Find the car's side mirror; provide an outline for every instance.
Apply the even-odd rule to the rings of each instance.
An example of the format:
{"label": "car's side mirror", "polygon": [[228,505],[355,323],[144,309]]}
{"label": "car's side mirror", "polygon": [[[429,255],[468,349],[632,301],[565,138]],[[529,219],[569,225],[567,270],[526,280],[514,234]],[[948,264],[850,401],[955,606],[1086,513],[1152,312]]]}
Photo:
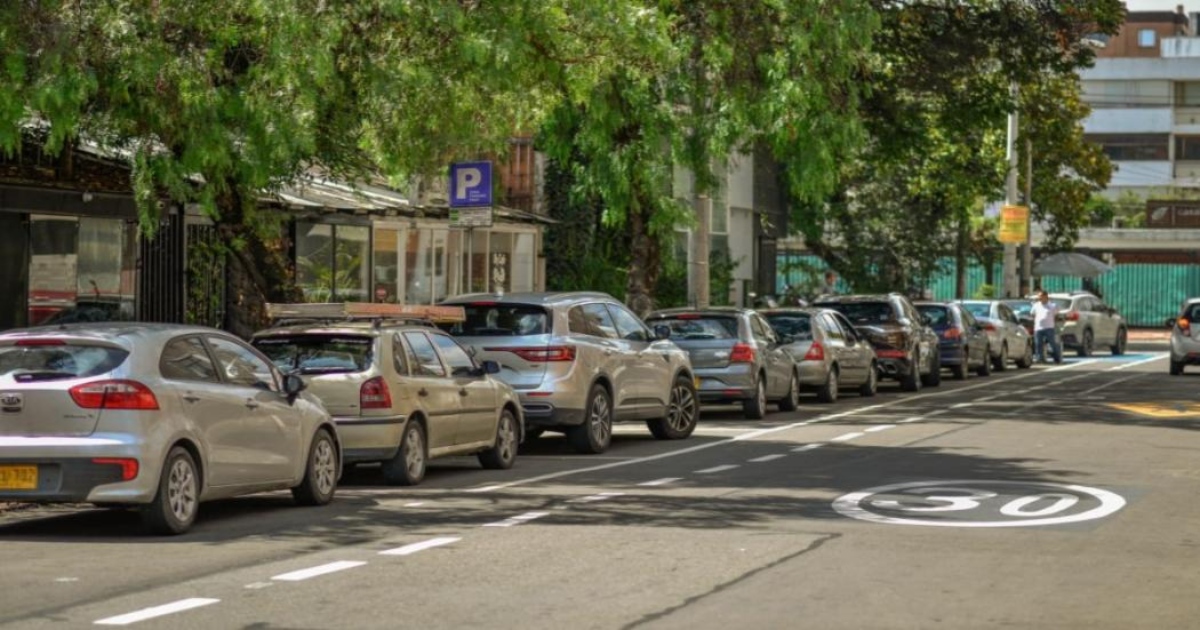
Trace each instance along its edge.
{"label": "car's side mirror", "polygon": [[289,404],[293,403],[300,393],[308,387],[301,377],[295,374],[286,374],[283,378],[283,390],[288,400]]}
{"label": "car's side mirror", "polygon": [[485,360],[480,363],[480,369],[483,374],[498,374],[501,370],[499,363],[493,360]]}
{"label": "car's side mirror", "polygon": [[653,331],[655,340],[665,340],[671,338],[671,330],[670,326],[664,324],[654,325]]}

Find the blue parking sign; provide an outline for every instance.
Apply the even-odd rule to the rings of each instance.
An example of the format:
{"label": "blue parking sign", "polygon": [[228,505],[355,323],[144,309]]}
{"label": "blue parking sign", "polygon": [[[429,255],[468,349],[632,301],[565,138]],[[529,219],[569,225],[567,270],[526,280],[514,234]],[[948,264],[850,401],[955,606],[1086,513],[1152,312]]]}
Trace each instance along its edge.
{"label": "blue parking sign", "polygon": [[471,207],[492,206],[492,163],[487,161],[454,163],[450,167],[450,193],[449,206],[453,208],[460,207]]}

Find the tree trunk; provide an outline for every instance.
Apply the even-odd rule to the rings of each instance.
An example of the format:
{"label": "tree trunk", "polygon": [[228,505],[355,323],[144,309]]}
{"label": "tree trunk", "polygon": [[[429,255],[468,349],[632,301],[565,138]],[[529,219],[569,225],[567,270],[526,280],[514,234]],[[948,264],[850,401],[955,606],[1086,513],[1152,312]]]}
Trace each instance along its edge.
{"label": "tree trunk", "polygon": [[269,302],[301,302],[302,296],[296,285],[290,257],[289,241],[282,229],[277,232],[250,224],[256,219],[246,212],[244,196],[229,182],[226,194],[222,195],[218,202],[221,215],[217,223],[217,229],[226,250],[227,272],[224,329],[245,339],[267,324],[265,305]]}
{"label": "tree trunk", "polygon": [[639,199],[630,207],[626,223],[630,246],[627,285],[626,304],[641,318],[655,309],[653,290],[661,272],[661,246],[649,230],[650,218],[646,208],[650,207]]}

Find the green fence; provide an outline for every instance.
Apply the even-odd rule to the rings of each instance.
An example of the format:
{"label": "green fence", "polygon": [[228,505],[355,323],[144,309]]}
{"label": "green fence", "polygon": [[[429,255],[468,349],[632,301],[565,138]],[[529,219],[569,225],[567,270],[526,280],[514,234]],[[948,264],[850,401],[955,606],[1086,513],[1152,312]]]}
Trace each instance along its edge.
{"label": "green fence", "polygon": [[[1166,319],[1176,315],[1181,304],[1187,298],[1200,296],[1200,265],[1162,264],[1118,264],[1114,270],[1097,279],[1096,286],[1106,302],[1117,308],[1130,325],[1140,327],[1162,327]],[[778,258],[779,276],[776,289],[782,294],[787,286],[805,285],[807,276],[797,268],[799,262],[818,270],[824,269],[824,262],[816,256],[781,251]],[[952,260],[947,259],[943,266],[946,272],[934,278],[928,287],[935,300],[949,300],[955,297],[956,279]],[[1041,279],[1042,287],[1051,292],[1061,292],[1081,289],[1084,283],[1078,278],[1046,277]],[[967,268],[966,296],[971,297],[985,282],[986,275],[983,265],[973,264]],[[996,265],[992,276],[998,284],[1002,277],[1002,265]],[[852,289],[848,286],[841,289],[848,291]]]}

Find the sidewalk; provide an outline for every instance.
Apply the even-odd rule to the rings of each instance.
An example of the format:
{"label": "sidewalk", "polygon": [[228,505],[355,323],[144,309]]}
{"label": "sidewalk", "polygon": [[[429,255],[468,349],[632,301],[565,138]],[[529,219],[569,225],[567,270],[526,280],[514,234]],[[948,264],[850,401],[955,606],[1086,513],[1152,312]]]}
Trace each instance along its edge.
{"label": "sidewalk", "polygon": [[1161,329],[1129,329],[1128,340],[1131,342],[1169,342],[1171,331],[1165,328]]}

